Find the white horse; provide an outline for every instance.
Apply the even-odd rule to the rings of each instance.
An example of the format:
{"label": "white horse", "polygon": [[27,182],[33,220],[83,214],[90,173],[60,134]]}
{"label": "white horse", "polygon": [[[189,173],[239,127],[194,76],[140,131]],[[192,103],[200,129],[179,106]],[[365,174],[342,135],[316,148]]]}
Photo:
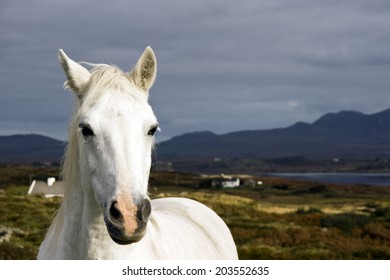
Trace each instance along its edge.
{"label": "white horse", "polygon": [[62,203],[39,249],[38,259],[237,259],[236,247],[229,229],[219,216],[209,208],[195,201],[182,198],[167,198],[150,200],[148,196],[148,182],[151,163],[151,154],[154,144],[154,134],[158,128],[158,122],[148,102],[148,92],[156,77],[157,61],[151,48],[147,47],[130,73],[126,73],[113,66],[98,64],[90,71],[72,60],[60,49],[59,59],[67,78],[65,86],[73,91],[77,97],[74,114],[71,121],[69,132],[69,140],[63,165],[62,174],[65,191]]}

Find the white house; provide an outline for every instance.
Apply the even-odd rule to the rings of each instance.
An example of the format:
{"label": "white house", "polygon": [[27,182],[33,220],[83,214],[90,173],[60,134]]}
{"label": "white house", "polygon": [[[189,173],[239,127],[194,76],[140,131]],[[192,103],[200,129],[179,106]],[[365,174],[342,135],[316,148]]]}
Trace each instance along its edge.
{"label": "white house", "polygon": [[56,181],[55,177],[49,177],[46,182],[42,181],[33,180],[31,184],[27,194],[30,195],[42,195],[48,198],[51,197],[62,197],[64,192],[63,187],[63,185],[61,181]]}
{"label": "white house", "polygon": [[225,188],[232,188],[239,187],[240,185],[240,179],[238,178],[230,178],[228,179],[222,179],[222,187]]}
{"label": "white house", "polygon": [[232,188],[239,187],[240,185],[240,179],[238,178],[232,177],[228,178],[224,177],[226,178],[216,178],[211,181],[211,187],[214,188]]}

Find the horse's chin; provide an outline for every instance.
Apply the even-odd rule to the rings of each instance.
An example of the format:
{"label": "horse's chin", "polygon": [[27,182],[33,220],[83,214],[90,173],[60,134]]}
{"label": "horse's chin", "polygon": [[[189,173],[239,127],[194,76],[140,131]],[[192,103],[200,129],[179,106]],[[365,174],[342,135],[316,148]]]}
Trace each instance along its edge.
{"label": "horse's chin", "polygon": [[119,239],[110,235],[111,239],[116,243],[120,245],[128,245],[139,242],[142,238],[143,236],[138,238],[124,239]]}
{"label": "horse's chin", "polygon": [[144,234],[128,237],[130,236],[122,236],[120,237],[111,235],[110,232],[109,232],[111,239],[116,243],[120,245],[128,245],[139,242],[144,236],[146,234],[142,233]]}
{"label": "horse's chin", "polygon": [[106,221],[106,225],[109,235],[114,242],[120,245],[127,245],[139,242],[144,236],[146,232],[146,227],[147,226],[138,228],[135,232],[131,234],[127,234],[124,228],[113,224],[108,221]]}

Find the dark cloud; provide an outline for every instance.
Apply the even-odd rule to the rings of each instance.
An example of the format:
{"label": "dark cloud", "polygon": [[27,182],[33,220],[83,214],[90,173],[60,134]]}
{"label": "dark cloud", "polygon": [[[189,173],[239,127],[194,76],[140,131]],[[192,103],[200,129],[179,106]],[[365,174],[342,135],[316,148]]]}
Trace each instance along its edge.
{"label": "dark cloud", "polygon": [[116,64],[125,69],[130,69],[146,46],[151,45],[156,52],[159,68],[157,83],[151,91],[151,100],[162,127],[161,140],[180,133],[197,130],[211,130],[221,133],[244,129],[256,129],[286,126],[298,121],[312,121],[324,113],[346,109],[370,113],[390,107],[389,89],[390,51],[390,3],[386,0],[308,0],[228,1],[224,0],[202,1],[157,0],[149,1],[23,1],[1,1],[0,6],[0,95],[0,134],[38,132],[64,139],[73,96],[62,89],[64,76],[56,58],[58,48],[62,48],[75,60]]}

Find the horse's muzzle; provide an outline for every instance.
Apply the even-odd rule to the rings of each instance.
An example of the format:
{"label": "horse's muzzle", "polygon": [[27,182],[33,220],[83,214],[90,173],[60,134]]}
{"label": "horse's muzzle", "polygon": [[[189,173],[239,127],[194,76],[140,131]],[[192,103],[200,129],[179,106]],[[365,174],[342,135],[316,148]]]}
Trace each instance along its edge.
{"label": "horse's muzzle", "polygon": [[140,241],[146,233],[146,226],[151,213],[151,204],[149,198],[144,198],[138,205],[134,205],[125,200],[113,200],[109,206],[106,209],[104,217],[108,232],[113,241],[122,245],[126,245]]}

